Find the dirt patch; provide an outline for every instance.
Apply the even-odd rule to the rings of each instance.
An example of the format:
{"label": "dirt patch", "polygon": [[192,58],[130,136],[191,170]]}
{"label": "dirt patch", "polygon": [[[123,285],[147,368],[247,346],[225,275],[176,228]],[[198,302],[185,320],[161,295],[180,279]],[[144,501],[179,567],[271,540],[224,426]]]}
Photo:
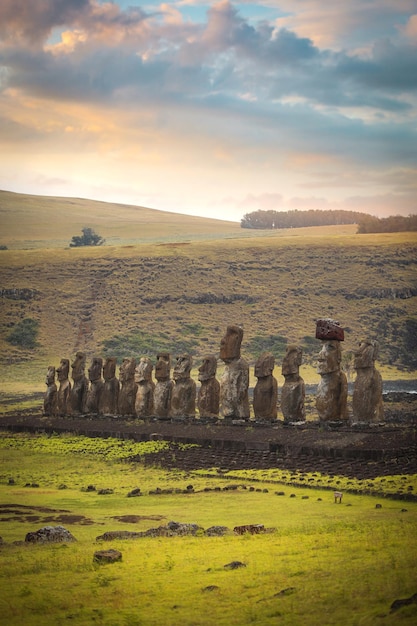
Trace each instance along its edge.
{"label": "dirt patch", "polygon": [[[12,521],[24,523],[29,522],[39,522],[43,524],[50,524],[54,523],[63,524],[72,524],[89,525],[94,524],[94,521],[82,515],[75,515],[67,510],[53,509],[46,507],[41,507],[18,504],[4,504],[0,506],[0,522],[8,522]],[[53,513],[53,515],[39,515],[36,513],[43,513],[47,514]]]}
{"label": "dirt patch", "polygon": [[113,516],[110,518],[121,522],[128,523],[138,523],[145,520],[159,521],[165,519],[165,517],[160,515],[143,516],[139,515],[123,515],[121,516]]}

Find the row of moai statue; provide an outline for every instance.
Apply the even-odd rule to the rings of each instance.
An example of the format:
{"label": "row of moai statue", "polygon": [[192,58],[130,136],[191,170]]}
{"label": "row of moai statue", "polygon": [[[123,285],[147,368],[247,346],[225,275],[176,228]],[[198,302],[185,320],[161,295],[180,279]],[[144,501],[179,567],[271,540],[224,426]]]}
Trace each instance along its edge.
{"label": "row of moai statue", "polygon": [[[88,379],[85,374],[86,358],[84,353],[78,352],[71,366],[73,385],[69,380],[70,361],[62,358],[59,368],[49,367],[46,380],[47,390],[44,400],[44,415],[102,415],[168,419],[180,419],[195,418],[197,408],[200,418],[248,421],[250,417],[249,393],[249,365],[241,355],[243,328],[229,325],[220,344],[220,359],[226,364],[220,382],[216,379],[217,359],[214,355],[206,356],[198,370],[199,390],[191,377],[192,357],[187,354],[177,357],[171,380],[171,356],[166,353],[158,354],[155,369],[156,384],[152,379],[153,365],[149,358],[142,357],[138,364],[134,358],[125,358],[119,368],[119,378],[116,377],[116,358],[94,357],[88,370]],[[315,336],[324,342],[318,358],[318,371],[322,377],[317,391],[316,406],[320,421],[338,421],[347,419],[347,380],[340,367],[341,359],[340,343],[343,339],[343,329],[334,320],[319,320]],[[353,396],[354,421],[382,421],[382,381],[374,366],[377,350],[375,342],[362,342],[355,356],[355,366],[358,375]],[[305,384],[298,371],[303,360],[300,346],[290,344],[287,348],[282,364],[282,374],[286,380],[281,391],[281,409],[286,423],[305,421]],[[274,375],[275,357],[266,351],[257,360],[254,371],[257,381],[253,393],[253,410],[255,419],[261,421],[277,420],[278,384]],[[59,382],[59,389],[55,381],[56,374]]]}

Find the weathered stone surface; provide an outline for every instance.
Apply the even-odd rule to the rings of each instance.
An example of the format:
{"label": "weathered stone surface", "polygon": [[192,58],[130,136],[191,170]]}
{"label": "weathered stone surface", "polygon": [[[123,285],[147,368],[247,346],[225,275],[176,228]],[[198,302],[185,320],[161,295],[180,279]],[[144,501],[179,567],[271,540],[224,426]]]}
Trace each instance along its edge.
{"label": "weathered stone surface", "polygon": [[321,379],[318,385],[316,395],[316,408],[319,416],[319,420],[325,422],[347,420],[348,416],[347,409],[347,393],[348,389],[346,375],[340,370],[341,354],[340,342],[336,340],[324,340],[322,343],[322,348],[318,356],[318,364],[317,371],[320,375]]}
{"label": "weathered stone surface", "polygon": [[196,383],[190,376],[192,364],[192,357],[187,353],[177,357],[173,375],[175,383],[172,389],[171,404],[171,416],[174,418],[195,418],[196,393]]}
{"label": "weathered stone surface", "polygon": [[360,342],[359,346],[354,354],[354,368],[356,372],[356,377],[352,400],[353,422],[381,423],[384,419],[384,413],[382,392],[383,388],[381,374],[375,369],[375,361],[378,355],[379,346],[377,341],[364,340]]}
{"label": "weathered stone surface", "polygon": [[122,560],[122,553],[115,549],[104,550],[96,551],[93,558],[94,562],[101,563],[99,564],[112,563],[117,562]]}
{"label": "weathered stone surface", "polygon": [[99,400],[99,413],[102,415],[108,415],[115,416],[118,412],[118,408],[120,384],[118,379],[116,377],[116,370],[117,360],[113,357],[106,357],[103,368],[103,375],[104,381]]}
{"label": "weathered stone surface", "polygon": [[316,323],[316,338],[323,340],[331,340],[344,341],[344,329],[341,327],[339,322],[331,319],[319,319]]}
{"label": "weathered stone surface", "polygon": [[237,326],[228,326],[225,334],[221,341],[220,348],[220,357],[226,364],[220,383],[220,408],[221,413],[225,419],[238,419],[249,420],[250,414],[248,393],[249,381],[249,366],[245,359],[240,357],[240,352],[241,342],[243,338],[243,329]]}
{"label": "weathered stone surface", "polygon": [[198,371],[198,378],[201,384],[198,395],[197,404],[200,417],[205,418],[218,418],[219,414],[220,396],[220,382],[216,379],[217,363],[217,358],[213,355],[208,355],[203,358],[203,361]]}
{"label": "weathered stone surface", "polygon": [[223,536],[230,532],[229,528],[225,526],[219,526],[215,525],[210,527],[205,530],[204,534],[208,536]]}
{"label": "weathered stone surface", "polygon": [[103,359],[99,357],[94,357],[88,370],[88,377],[90,381],[90,385],[87,393],[86,404],[86,412],[92,414],[98,414],[101,394],[103,390],[104,384],[102,377]]}
{"label": "weathered stone surface", "polygon": [[54,366],[49,366],[47,371],[46,380],[47,389],[44,398],[44,416],[52,416],[54,417],[58,415],[58,395],[57,386],[55,382],[56,371]]}
{"label": "weathered stone surface", "polygon": [[45,526],[36,531],[27,533],[25,538],[25,542],[30,543],[47,543],[51,542],[55,543],[62,542],[72,542],[76,541],[75,537],[66,529],[62,526]]}
{"label": "weathered stone surface", "polygon": [[224,569],[231,570],[237,569],[239,568],[246,567],[246,564],[242,562],[238,561],[233,561],[229,563],[224,565]]}
{"label": "weathered stone surface", "polygon": [[70,407],[72,415],[77,415],[85,413],[86,409],[86,401],[88,389],[88,381],[85,375],[86,354],[82,352],[77,352],[74,360],[71,365],[72,371],[73,386],[70,392]]}
{"label": "weathered stone surface", "polygon": [[277,416],[278,384],[273,374],[275,363],[275,357],[270,352],[264,352],[258,359],[255,364],[255,368],[254,373],[258,380],[254,388],[253,399],[253,406],[255,419],[260,420],[275,420]]}
{"label": "weathered stone surface", "polygon": [[170,355],[167,353],[161,353],[157,355],[157,362],[155,368],[155,377],[157,381],[155,386],[154,395],[154,410],[156,417],[162,418],[166,418],[170,416],[171,408],[171,401],[173,382],[170,378]]}
{"label": "weathered stone surface", "polygon": [[264,525],[260,524],[251,524],[249,525],[243,525],[235,526],[233,530],[234,534],[242,535],[246,533],[253,534],[259,534],[265,532],[265,528]]}
{"label": "weathered stone surface", "polygon": [[296,422],[305,420],[305,382],[299,374],[299,368],[302,362],[302,350],[298,345],[291,344],[287,346],[282,365],[282,374],[285,380],[281,393],[281,408],[284,418],[284,422]]}
{"label": "weathered stone surface", "polygon": [[69,374],[70,363],[68,359],[61,359],[59,367],[56,370],[58,376],[58,380],[60,384],[58,392],[58,412],[60,416],[65,416],[69,414],[70,410],[70,400],[71,384],[68,378]]}
{"label": "weathered stone surface", "polygon": [[119,378],[121,386],[119,393],[118,413],[123,416],[131,417],[136,415],[135,410],[135,406],[137,390],[138,385],[135,381],[136,360],[133,358],[125,358],[122,363],[119,369]]}
{"label": "weathered stone surface", "polygon": [[152,379],[153,364],[150,359],[146,357],[142,357],[135,371],[135,381],[137,384],[137,390],[135,404],[135,409],[137,417],[145,419],[154,415],[154,396],[155,384]]}

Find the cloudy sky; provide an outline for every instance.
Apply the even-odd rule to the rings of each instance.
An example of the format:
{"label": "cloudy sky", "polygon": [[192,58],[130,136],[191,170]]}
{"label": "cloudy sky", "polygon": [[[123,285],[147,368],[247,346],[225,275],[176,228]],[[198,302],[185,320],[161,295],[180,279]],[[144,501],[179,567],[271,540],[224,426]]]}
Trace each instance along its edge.
{"label": "cloudy sky", "polygon": [[183,0],[163,4],[133,0],[0,0],[0,189],[28,193],[93,198],[238,221],[245,213],[259,209],[353,209],[381,215],[417,213],[417,0],[346,0],[328,3],[321,0],[272,0],[246,2]]}

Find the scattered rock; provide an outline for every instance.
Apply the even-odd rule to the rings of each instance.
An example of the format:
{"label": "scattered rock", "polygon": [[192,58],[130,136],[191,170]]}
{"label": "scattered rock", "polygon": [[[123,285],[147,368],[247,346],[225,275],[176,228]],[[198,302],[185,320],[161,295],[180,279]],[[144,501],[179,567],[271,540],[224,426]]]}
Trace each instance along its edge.
{"label": "scattered rock", "polygon": [[296,588],[294,587],[288,587],[274,594],[274,597],[287,596],[293,594],[296,590]]}
{"label": "scattered rock", "polygon": [[205,535],[210,536],[223,536],[229,532],[229,528],[225,526],[211,526],[210,528],[206,529],[205,534]]}
{"label": "scattered rock", "polygon": [[246,564],[242,562],[238,561],[233,561],[229,563],[225,565],[224,564],[224,569],[230,570],[234,570],[239,568],[246,567]]}
{"label": "scattered rock", "polygon": [[117,562],[122,560],[122,554],[119,550],[112,549],[97,551],[94,554],[93,561],[101,564],[108,563],[112,563]]}
{"label": "scattered rock", "polygon": [[219,589],[220,588],[216,585],[210,585],[208,586],[203,588],[202,591],[203,592],[209,592],[214,591]]}
{"label": "scattered rock", "polygon": [[14,478],[9,478],[8,483],[10,485],[14,485],[16,484]]}
{"label": "scattered rock", "polygon": [[36,531],[27,533],[25,538],[25,542],[29,543],[68,542],[72,542],[76,541],[75,537],[66,529],[62,526],[46,526]]}
{"label": "scattered rock", "polygon": [[110,488],[103,488],[105,489],[101,489],[97,492],[98,494],[99,495],[110,495],[114,493],[114,490]]}
{"label": "scattered rock", "polygon": [[130,491],[127,495],[127,497],[137,497],[142,495],[140,488],[134,488],[134,489]]}
{"label": "scattered rock", "polygon": [[381,509],[382,508],[382,504],[378,503],[375,505],[376,510],[377,509]]}

